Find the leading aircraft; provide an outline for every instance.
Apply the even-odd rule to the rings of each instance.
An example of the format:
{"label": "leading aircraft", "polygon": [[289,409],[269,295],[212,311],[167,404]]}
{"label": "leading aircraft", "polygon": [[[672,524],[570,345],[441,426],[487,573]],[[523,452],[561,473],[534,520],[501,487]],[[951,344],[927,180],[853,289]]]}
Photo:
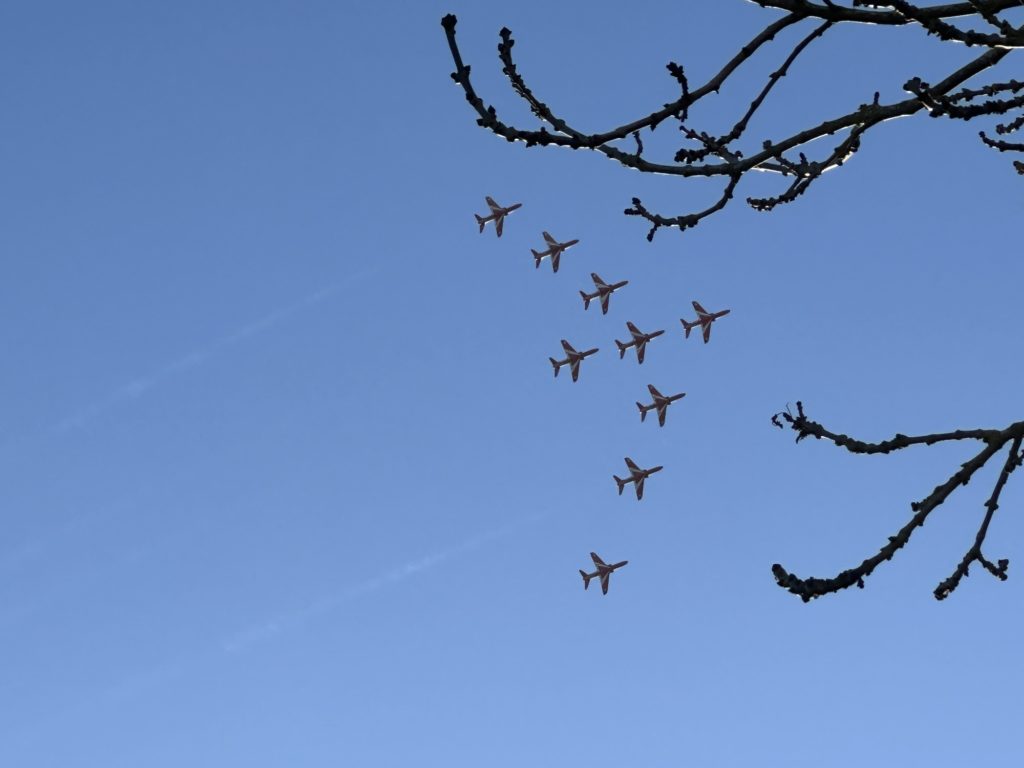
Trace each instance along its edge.
{"label": "leading aircraft", "polygon": [[628,280],[608,285],[595,273],[591,273],[592,279],[597,289],[594,293],[588,294],[581,290],[580,293],[583,299],[585,310],[589,308],[590,301],[596,298],[600,298],[600,303],[603,315],[607,313],[611,294],[617,290],[628,284]]}
{"label": "leading aircraft", "polygon": [[635,486],[637,500],[642,499],[643,495],[644,482],[647,477],[663,469],[661,465],[648,469],[642,469],[638,466],[629,457],[625,457],[625,462],[630,472],[630,478],[624,480],[614,475],[613,476],[617,484],[619,495],[622,495],[625,485],[632,482]]}
{"label": "leading aircraft", "polygon": [[680,319],[685,329],[685,337],[688,338],[691,330],[699,325],[702,327],[704,343],[709,341],[712,323],[717,319],[731,313],[729,309],[711,313],[704,309],[697,301],[693,301],[692,305],[697,313],[698,317],[695,321],[690,322]]}
{"label": "leading aircraft", "polygon": [[535,260],[535,266],[539,268],[542,260],[549,257],[551,260],[553,272],[557,273],[559,266],[559,262],[562,252],[579,242],[578,239],[562,242],[556,241],[548,232],[544,231],[542,235],[549,248],[543,252],[539,252],[530,248]]}
{"label": "leading aircraft", "polygon": [[609,579],[612,572],[628,564],[628,561],[623,561],[609,565],[604,562],[596,553],[590,552],[591,557],[597,570],[589,574],[581,569],[579,571],[583,578],[585,590],[589,587],[590,580],[595,577],[599,577],[603,594],[607,594],[609,586]]}
{"label": "leading aircraft", "polygon": [[554,374],[557,378],[560,368],[569,363],[573,382],[577,381],[579,372],[580,362],[585,358],[596,353],[599,349],[595,348],[581,352],[576,351],[567,340],[562,339],[561,344],[567,356],[565,360],[559,361],[552,357],[548,357],[554,369]]}
{"label": "leading aircraft", "polygon": [[675,401],[684,397],[686,393],[681,393],[670,396],[664,396],[652,385],[648,383],[648,388],[653,398],[653,402],[649,405],[644,405],[637,401],[636,404],[640,412],[641,423],[645,420],[646,413],[652,409],[656,409],[660,426],[664,426],[665,422],[668,405]]}
{"label": "leading aircraft", "polygon": [[483,233],[486,222],[495,221],[495,229],[497,237],[501,237],[503,229],[503,223],[505,216],[516,210],[523,204],[517,203],[507,207],[503,207],[496,203],[493,198],[486,196],[485,200],[491,211],[490,215],[484,217],[474,214],[479,225],[479,231]]}
{"label": "leading aircraft", "polygon": [[631,341],[626,343],[615,340],[620,353],[620,360],[624,357],[626,350],[631,347],[636,347],[638,364],[642,364],[644,360],[645,349],[647,342],[656,337],[662,335],[665,331],[661,330],[650,333],[641,332],[632,322],[627,322],[627,327],[632,337]]}

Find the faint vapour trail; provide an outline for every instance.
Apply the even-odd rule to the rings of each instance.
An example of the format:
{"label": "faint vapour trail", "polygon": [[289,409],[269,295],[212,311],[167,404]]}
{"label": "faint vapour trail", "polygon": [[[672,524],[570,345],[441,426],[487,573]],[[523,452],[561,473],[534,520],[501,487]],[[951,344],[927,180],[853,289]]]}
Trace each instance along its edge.
{"label": "faint vapour trail", "polygon": [[108,706],[134,700],[205,665],[224,664],[225,656],[241,653],[262,643],[268,642],[314,618],[325,615],[360,597],[402,582],[415,575],[419,575],[451,559],[509,535],[548,516],[548,513],[536,513],[488,532],[478,534],[455,546],[410,561],[331,595],[325,595],[297,609],[281,612],[235,633],[217,643],[199,647],[122,677],[87,695],[77,703],[55,711],[48,722],[27,730],[5,733],[0,723],[0,743],[32,744],[50,736],[55,726],[95,706]]}
{"label": "faint vapour trail", "polygon": [[521,520],[475,536],[456,546],[413,560],[374,577],[350,586],[338,593],[321,597],[300,608],[277,614],[237,632],[222,640],[221,647],[226,653],[236,653],[267,640],[316,617],[330,612],[352,600],[426,571],[456,556],[476,549],[486,543],[505,536],[522,526],[533,523],[545,517],[545,513],[537,513]]}
{"label": "faint vapour trail", "polygon": [[[0,445],[0,453],[9,450],[38,446],[54,435],[60,436],[85,425],[100,414],[123,403],[136,400],[171,377],[197,367],[234,345],[268,330],[299,311],[322,302],[378,269],[374,266],[362,268],[344,279],[329,284],[295,301],[280,307],[260,318],[222,336],[145,375],[131,380],[72,415],[41,429],[34,434],[10,437]],[[71,520],[39,538],[20,542],[4,542],[6,548],[0,551],[0,569],[20,567],[39,558],[61,534],[69,532],[82,524],[83,520]],[[89,514],[89,521],[94,522],[110,514]]]}
{"label": "faint vapour trail", "polygon": [[81,426],[102,412],[122,402],[139,398],[171,376],[184,372],[203,364],[226,349],[250,337],[266,331],[288,317],[303,309],[321,302],[369,273],[370,269],[363,269],[344,280],[327,285],[299,300],[274,310],[261,318],[221,337],[159,368],[150,374],[133,379],[117,388],[106,396],[83,408],[76,413],[59,421],[50,427],[51,432],[62,433]]}

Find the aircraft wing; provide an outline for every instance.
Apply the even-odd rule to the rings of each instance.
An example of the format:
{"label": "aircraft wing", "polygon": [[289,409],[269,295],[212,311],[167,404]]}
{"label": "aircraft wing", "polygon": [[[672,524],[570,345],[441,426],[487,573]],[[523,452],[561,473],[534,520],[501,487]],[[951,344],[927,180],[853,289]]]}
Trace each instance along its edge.
{"label": "aircraft wing", "polygon": [[562,338],[561,343],[564,351],[569,355],[576,354],[576,351],[568,341]]}
{"label": "aircraft wing", "polygon": [[655,398],[659,399],[663,397],[659,391],[652,385],[648,383],[648,388],[651,395]]}
{"label": "aircraft wing", "polygon": [[642,364],[644,360],[645,354],[645,349],[647,341],[645,338],[637,343],[636,348],[637,352],[638,364]]}
{"label": "aircraft wing", "polygon": [[632,459],[626,456],[625,462],[630,471],[640,471],[640,469]]}
{"label": "aircraft wing", "polygon": [[496,212],[502,207],[497,204],[495,200],[489,196],[485,196],[485,200],[488,206],[491,208],[492,212]]}
{"label": "aircraft wing", "polygon": [[627,327],[634,339],[640,336],[643,336],[643,333],[631,322],[627,321]]}
{"label": "aircraft wing", "polygon": [[657,407],[657,410],[659,422],[659,426],[664,426],[667,412],[667,404],[664,404]]}
{"label": "aircraft wing", "polygon": [[707,322],[703,327],[703,337],[704,343],[708,343],[710,335],[712,326],[712,322]]}
{"label": "aircraft wing", "polygon": [[692,305],[698,314],[698,316],[705,316],[711,314],[701,306],[699,302],[695,301],[692,301]]}
{"label": "aircraft wing", "polygon": [[552,267],[554,273],[557,273],[559,265],[561,250],[555,248],[551,258]]}
{"label": "aircraft wing", "polygon": [[599,297],[603,315],[607,313],[609,305],[610,293],[605,293]]}
{"label": "aircraft wing", "polygon": [[544,239],[548,245],[557,245],[557,241],[546,231],[543,231],[542,234]]}
{"label": "aircraft wing", "polygon": [[595,565],[600,566],[605,566],[606,564],[595,552],[591,552],[590,555]]}
{"label": "aircraft wing", "polygon": [[570,368],[572,379],[574,382],[578,380],[579,369],[580,365],[580,358],[573,358],[570,363]]}
{"label": "aircraft wing", "polygon": [[641,477],[635,482],[636,496],[637,500],[641,500],[643,496],[643,490],[645,478]]}
{"label": "aircraft wing", "polygon": [[504,215],[496,215],[495,225],[496,235],[497,237],[501,237],[502,232],[503,228]]}
{"label": "aircraft wing", "polygon": [[597,273],[591,273],[592,279],[596,287],[607,287],[607,284],[601,279]]}
{"label": "aircraft wing", "polygon": [[609,584],[610,572],[605,572],[600,575],[601,586],[603,595],[608,593]]}

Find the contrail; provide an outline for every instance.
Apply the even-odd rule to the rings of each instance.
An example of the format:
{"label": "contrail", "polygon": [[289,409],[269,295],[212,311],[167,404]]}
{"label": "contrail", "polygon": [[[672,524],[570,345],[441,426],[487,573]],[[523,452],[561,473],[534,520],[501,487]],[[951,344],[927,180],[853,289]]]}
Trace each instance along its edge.
{"label": "contrail", "polygon": [[450,559],[508,535],[520,528],[546,518],[550,511],[531,515],[488,532],[478,534],[455,546],[410,561],[374,577],[353,585],[336,594],[323,596],[298,609],[282,612],[229,636],[216,645],[208,644],[126,676],[79,702],[54,713],[45,728],[39,726],[5,734],[0,723],[0,743],[7,744],[17,742],[23,745],[34,743],[52,734],[54,723],[61,723],[100,703],[122,702],[137,698],[154,687],[187,674],[202,664],[223,662],[226,654],[240,653],[298,627],[307,621],[335,610],[352,600],[398,583],[435,567]]}
{"label": "contrail", "polygon": [[135,378],[115,389],[108,395],[53,425],[51,431],[61,433],[82,426],[97,415],[123,401],[137,399],[170,377],[201,365],[222,351],[254,335],[264,332],[298,311],[327,299],[340,289],[369,274],[371,268],[364,268],[343,281],[332,283],[312,293],[297,301],[274,310],[263,317],[238,329],[163,366],[148,375]]}
{"label": "contrail", "polygon": [[[150,374],[136,378],[116,388],[106,396],[81,409],[76,413],[40,430],[38,434],[10,437],[0,445],[0,453],[9,449],[45,440],[47,433],[63,434],[73,429],[82,427],[99,414],[123,402],[138,399],[173,375],[184,372],[201,365],[224,350],[248,338],[263,332],[303,309],[319,303],[377,270],[377,266],[363,267],[344,279],[327,285],[292,303],[279,307],[266,315],[223,336],[159,368]],[[0,568],[11,568],[37,558],[47,547],[46,541],[33,541],[17,545],[12,549],[0,552]],[[70,526],[78,525],[73,521]]]}
{"label": "contrail", "polygon": [[475,549],[488,542],[505,536],[520,527],[537,521],[545,517],[546,513],[537,513],[521,520],[473,537],[458,545],[408,562],[372,578],[355,584],[336,594],[321,597],[298,609],[280,613],[233,634],[221,642],[222,649],[228,653],[237,653],[321,615],[331,612],[347,602],[426,571],[456,556]]}

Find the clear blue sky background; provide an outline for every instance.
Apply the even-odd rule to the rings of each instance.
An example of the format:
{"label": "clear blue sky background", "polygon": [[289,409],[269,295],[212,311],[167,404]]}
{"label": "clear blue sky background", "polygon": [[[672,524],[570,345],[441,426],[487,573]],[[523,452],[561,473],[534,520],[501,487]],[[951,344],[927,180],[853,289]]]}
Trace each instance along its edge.
{"label": "clear blue sky background", "polygon": [[[439,18],[452,10],[480,93],[516,123],[534,124],[503,83],[494,51],[503,24],[516,32],[518,62],[541,96],[588,130],[608,128],[676,97],[664,63],[676,59],[700,82],[775,14],[748,3],[469,3],[7,3],[0,12],[0,211],[0,350],[0,648],[0,763],[18,768],[235,766],[775,766],[960,765],[1021,756],[1022,478],[1008,486],[986,552],[1012,561],[1007,584],[976,571],[946,603],[930,596],[971,545],[997,466],[960,491],[866,587],[806,605],[775,586],[769,568],[776,560],[801,575],[831,575],[875,551],[908,517],[910,507],[970,456],[971,446],[920,448],[895,457],[860,457],[771,428],[769,416],[799,398],[827,426],[867,439],[959,427],[1001,427],[1020,417],[1021,182],[1005,157],[982,148],[971,125],[918,117],[872,131],[856,159],[788,208],[761,215],[738,203],[693,231],[644,240],[645,225],[620,214],[634,194],[667,214],[696,210],[713,200],[718,186],[639,176],[591,154],[514,147],[480,130],[456,86]],[[810,48],[752,130],[756,142],[846,111],[878,91],[893,101],[910,75],[934,81],[971,52],[939,49],[918,30],[837,29]],[[693,118],[696,129],[725,131],[788,49],[774,47]],[[640,503],[614,492],[624,456],[663,466]],[[608,280],[630,279],[606,316],[583,310],[578,294],[594,269]],[[731,310],[706,346],[680,332],[692,299]],[[639,421],[634,404],[649,384],[688,396],[672,407],[665,429]],[[601,349],[574,384],[548,366],[561,338]],[[627,321],[669,331],[650,345],[643,368],[613,352]],[[542,230],[580,239],[556,275],[531,263]],[[473,224],[486,195],[522,204],[499,241]],[[609,595],[581,589],[590,550],[631,563],[614,577]],[[670,154],[678,141],[667,123],[647,144]],[[778,190],[770,178],[743,185],[744,195]]]}

